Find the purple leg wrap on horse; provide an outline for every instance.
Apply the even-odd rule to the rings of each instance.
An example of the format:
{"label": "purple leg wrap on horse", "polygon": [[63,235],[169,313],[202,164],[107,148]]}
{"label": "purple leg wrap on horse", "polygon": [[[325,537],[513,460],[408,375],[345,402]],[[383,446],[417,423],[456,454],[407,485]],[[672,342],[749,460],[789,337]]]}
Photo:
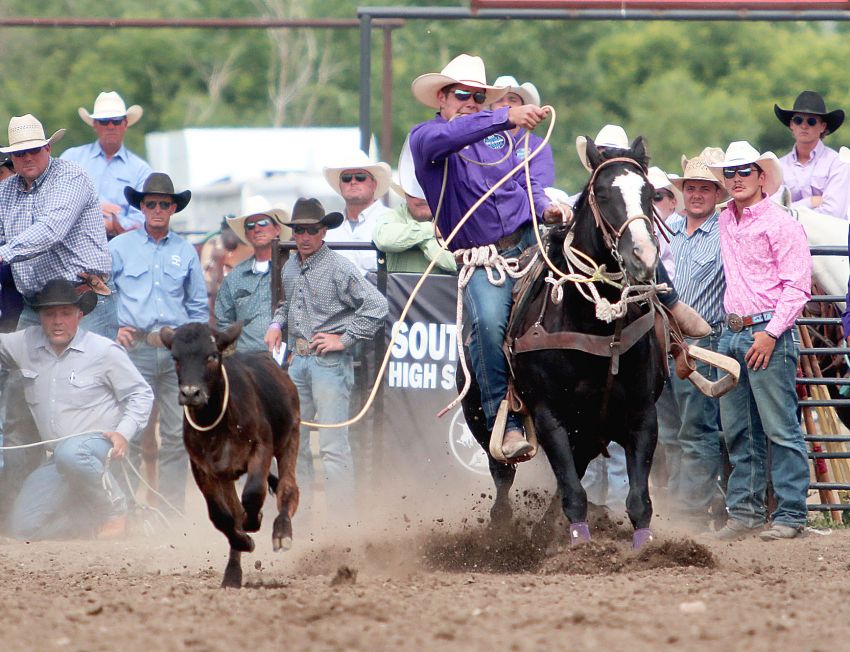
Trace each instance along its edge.
{"label": "purple leg wrap on horse", "polygon": [[573,545],[591,540],[591,537],[588,524],[587,522],[578,522],[570,524],[570,544]]}
{"label": "purple leg wrap on horse", "polygon": [[633,536],[632,550],[639,550],[647,543],[653,540],[652,534],[649,528],[636,529]]}

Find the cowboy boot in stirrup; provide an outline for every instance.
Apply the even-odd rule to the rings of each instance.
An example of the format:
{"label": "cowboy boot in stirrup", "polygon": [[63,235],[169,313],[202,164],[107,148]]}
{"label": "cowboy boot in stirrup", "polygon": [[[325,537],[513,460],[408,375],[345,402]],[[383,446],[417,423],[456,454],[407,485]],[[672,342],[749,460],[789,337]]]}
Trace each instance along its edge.
{"label": "cowboy boot in stirrup", "polygon": [[670,308],[670,312],[675,319],[679,326],[683,335],[688,338],[699,339],[708,336],[711,332],[711,328],[707,322],[692,308],[682,301],[678,301]]}

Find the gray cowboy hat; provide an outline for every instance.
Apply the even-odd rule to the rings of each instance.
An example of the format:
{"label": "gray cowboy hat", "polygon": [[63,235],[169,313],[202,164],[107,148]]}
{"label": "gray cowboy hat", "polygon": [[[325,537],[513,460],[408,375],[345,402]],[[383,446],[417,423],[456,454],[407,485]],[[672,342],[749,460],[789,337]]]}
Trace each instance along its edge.
{"label": "gray cowboy hat", "polygon": [[31,307],[37,311],[43,308],[55,306],[73,305],[78,307],[85,315],[90,313],[97,305],[97,294],[90,290],[79,292],[77,287],[72,282],[62,279],[54,279],[47,282],[40,292],[36,294]]}
{"label": "gray cowboy hat", "polygon": [[774,106],[774,111],[778,119],[786,126],[790,126],[790,122],[794,114],[801,113],[811,114],[819,116],[824,120],[827,126],[827,133],[834,133],[842,124],[844,120],[845,114],[843,110],[839,109],[827,112],[823,98],[818,92],[806,90],[800,93],[797,97],[792,108],[788,110],[780,108],[777,103]]}
{"label": "gray cowboy hat", "polygon": [[124,195],[131,206],[140,209],[140,204],[145,195],[157,194],[170,196],[177,205],[176,212],[179,212],[187,206],[191,198],[191,191],[187,190],[180,193],[175,192],[173,183],[171,179],[166,173],[154,172],[145,181],[143,187],[140,191],[135,190],[132,186],[125,186],[124,191]]}
{"label": "gray cowboy hat", "polygon": [[292,227],[302,225],[306,226],[313,225],[325,226],[330,229],[339,227],[343,222],[345,218],[340,212],[325,213],[325,209],[317,198],[299,198],[296,202],[293,208],[291,221],[283,223],[286,226]]}

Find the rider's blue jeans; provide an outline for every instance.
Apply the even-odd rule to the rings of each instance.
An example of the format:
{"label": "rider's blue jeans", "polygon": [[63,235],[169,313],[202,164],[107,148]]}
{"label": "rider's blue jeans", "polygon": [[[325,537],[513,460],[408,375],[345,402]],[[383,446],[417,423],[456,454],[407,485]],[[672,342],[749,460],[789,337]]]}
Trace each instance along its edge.
{"label": "rider's blue jeans", "polygon": [[762,524],[766,521],[765,496],[768,474],[767,441],[771,443],[769,471],[778,505],[772,517],[774,523],[792,526],[806,525],[806,499],[809,480],[809,471],[806,446],[797,416],[797,396],[795,390],[795,378],[799,352],[791,331],[786,331],[777,341],[766,369],[754,371],[747,368],[744,356],[753,343],[753,332],[763,331],[767,324],[760,324],[735,333],[725,329],[720,339],[719,352],[734,358],[741,364],[741,374],[738,386],[720,399],[720,405],[724,436],[733,469],[729,478],[727,492],[727,507],[731,517],[752,527]]}
{"label": "rider's blue jeans", "polygon": [[[478,268],[474,272],[464,292],[464,321],[470,329],[469,349],[474,374],[480,389],[481,401],[487,424],[488,430],[492,430],[500,402],[505,398],[508,385],[507,361],[502,350],[503,343],[511,308],[514,280],[508,276],[502,286],[490,284],[485,268]],[[536,241],[531,226],[525,226],[519,244],[500,252],[505,257],[515,257]]]}

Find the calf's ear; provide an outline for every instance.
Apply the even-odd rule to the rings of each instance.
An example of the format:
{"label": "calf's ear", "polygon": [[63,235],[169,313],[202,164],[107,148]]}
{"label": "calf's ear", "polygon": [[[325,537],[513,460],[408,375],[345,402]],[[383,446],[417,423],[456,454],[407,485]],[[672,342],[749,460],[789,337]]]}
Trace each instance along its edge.
{"label": "calf's ear", "polygon": [[162,342],[165,347],[170,350],[174,339],[175,330],[170,327],[164,327],[159,330],[159,335]]}
{"label": "calf's ear", "polygon": [[233,345],[240,335],[242,331],[243,325],[243,321],[238,321],[233,324],[224,331],[214,331],[215,343],[220,353],[227,353],[227,349]]}

